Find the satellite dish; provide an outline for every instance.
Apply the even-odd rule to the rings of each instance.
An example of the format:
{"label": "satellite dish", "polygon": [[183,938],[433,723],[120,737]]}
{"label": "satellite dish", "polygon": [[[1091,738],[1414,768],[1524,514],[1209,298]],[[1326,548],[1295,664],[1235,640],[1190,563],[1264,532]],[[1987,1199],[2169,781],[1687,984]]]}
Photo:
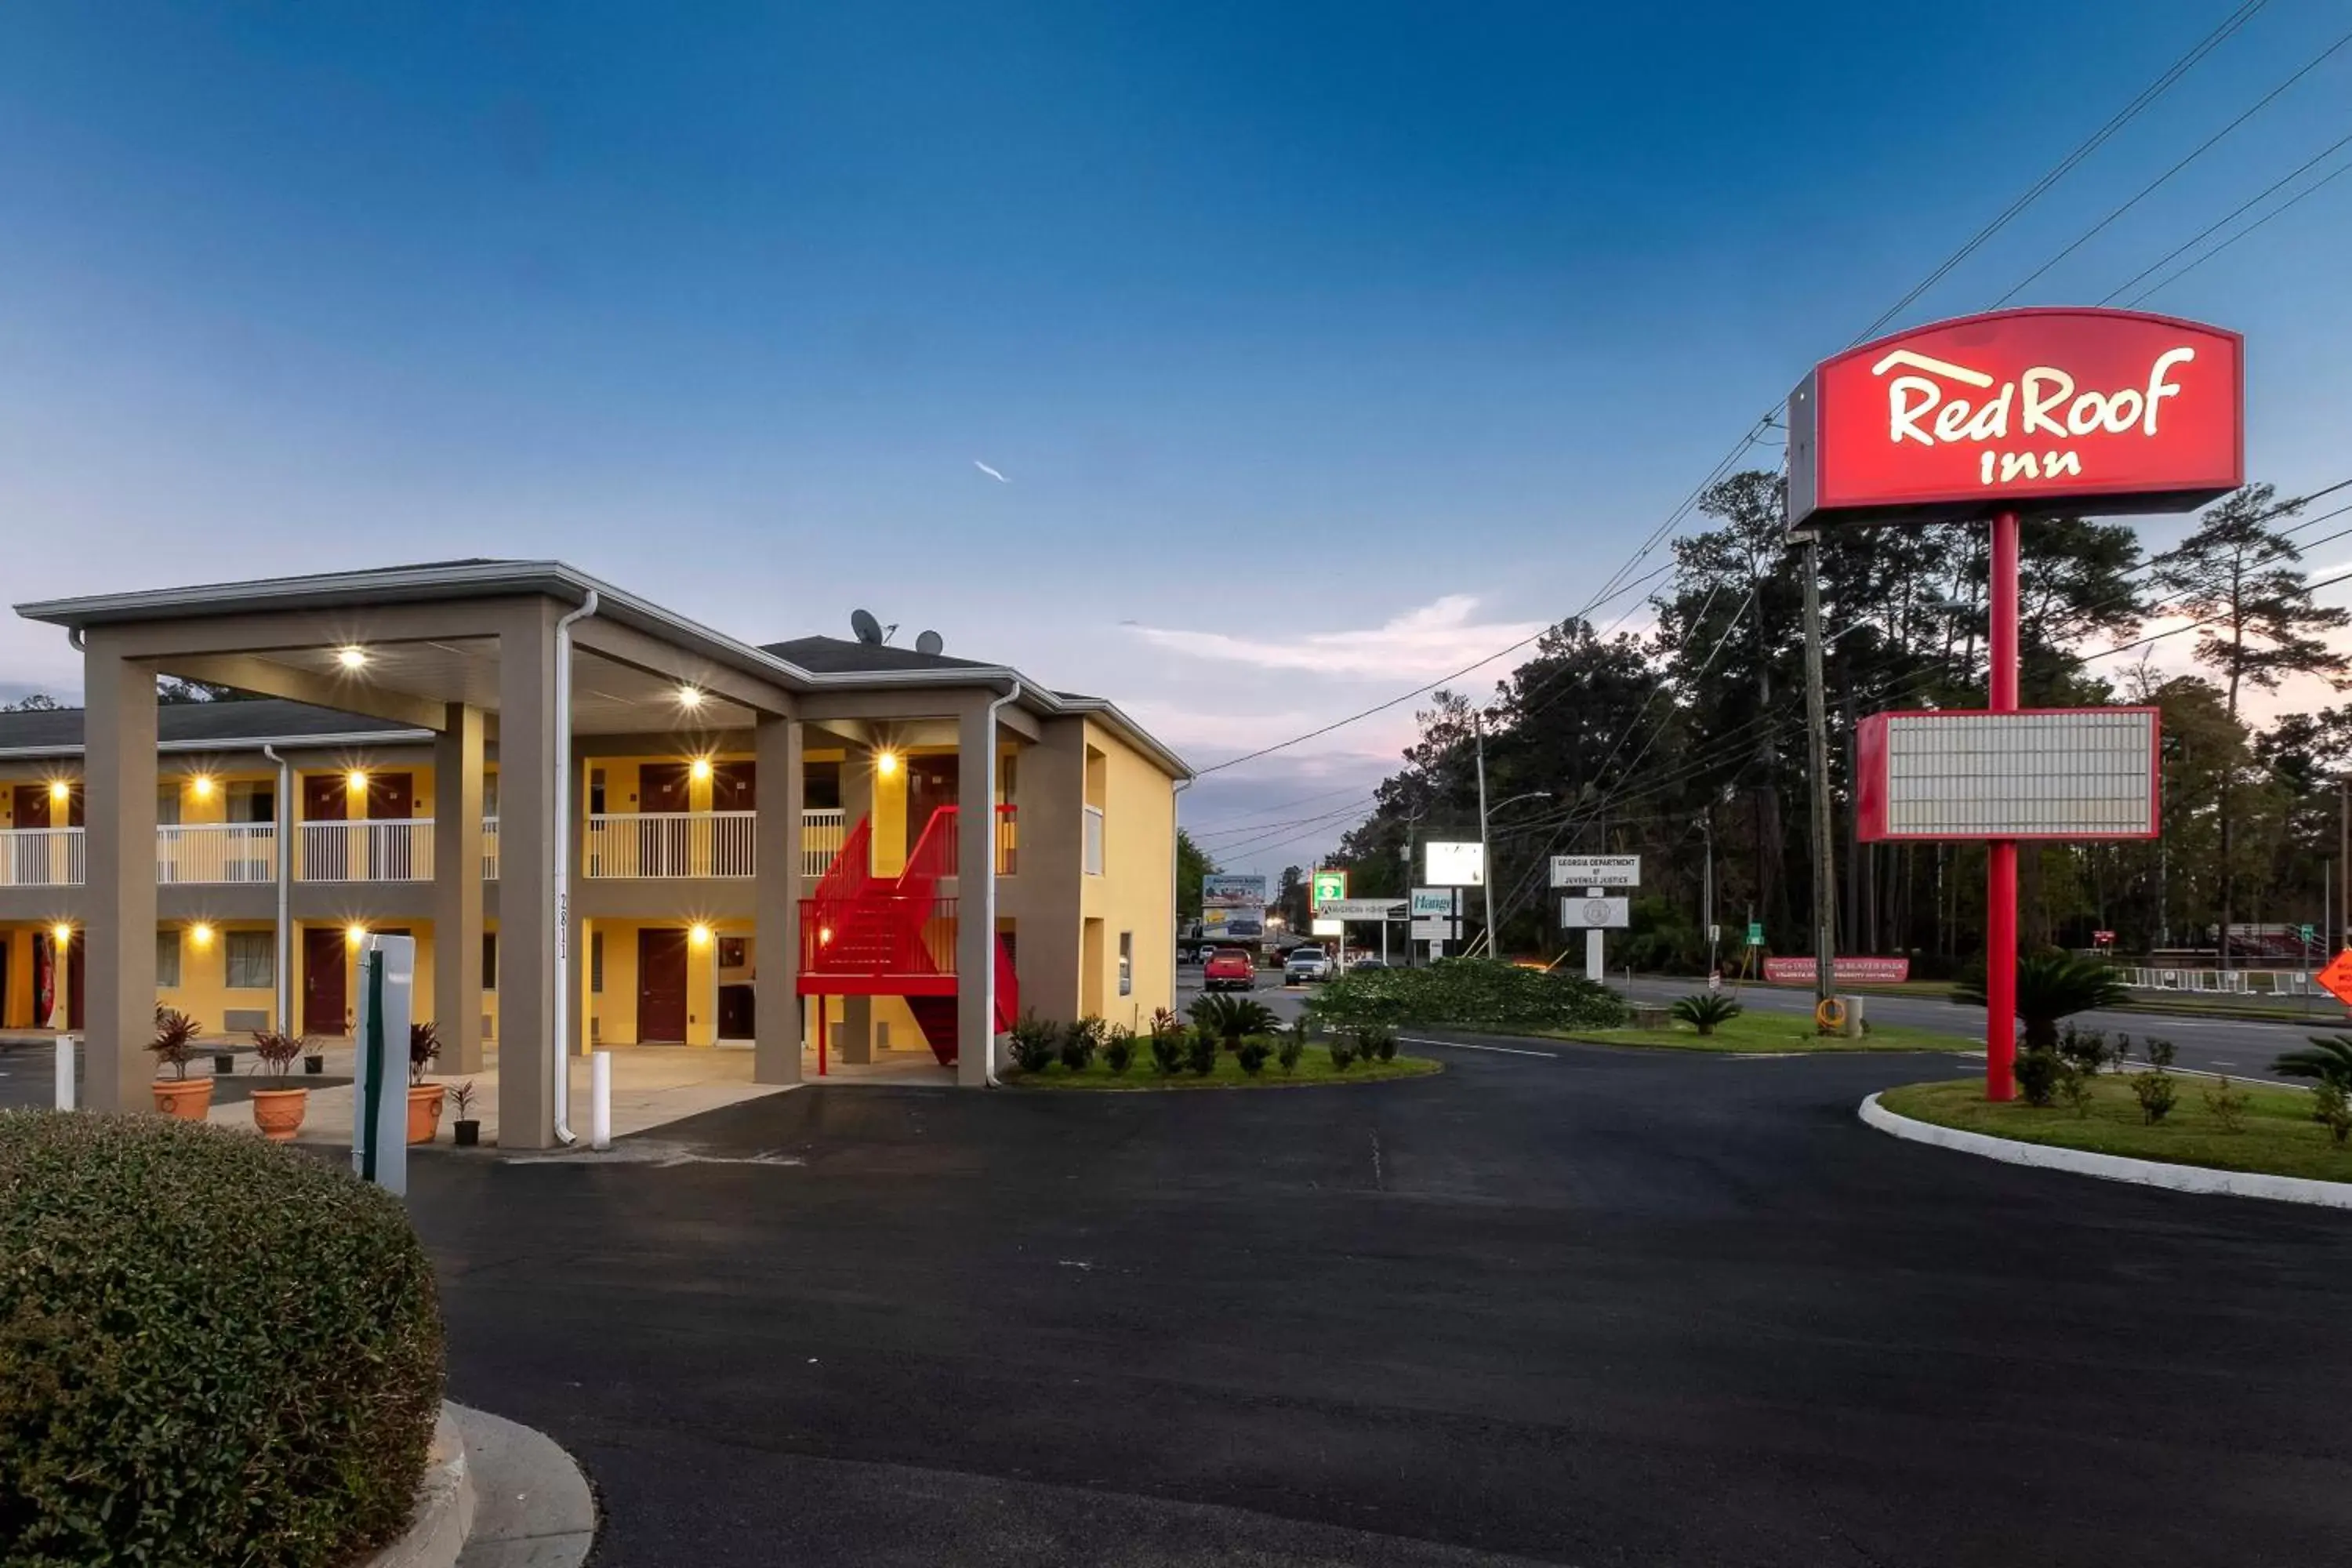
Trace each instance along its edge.
{"label": "satellite dish", "polygon": [[865,608],[853,609],[851,623],[856,640],[861,644],[878,645],[884,641],[883,631],[876,616]]}
{"label": "satellite dish", "polygon": [[933,630],[925,630],[919,635],[915,645],[917,652],[929,656],[936,656],[943,652],[944,643],[940,634]]}

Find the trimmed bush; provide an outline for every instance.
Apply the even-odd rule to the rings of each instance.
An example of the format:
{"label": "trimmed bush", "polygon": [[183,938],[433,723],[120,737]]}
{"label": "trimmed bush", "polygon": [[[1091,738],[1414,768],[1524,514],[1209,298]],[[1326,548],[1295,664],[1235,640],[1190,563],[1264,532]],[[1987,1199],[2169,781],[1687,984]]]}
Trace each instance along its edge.
{"label": "trimmed bush", "polygon": [[1276,1058],[1286,1074],[1294,1074],[1302,1057],[1308,1038],[1309,1025],[1303,1016],[1281,1033],[1276,1049]]}
{"label": "trimmed bush", "polygon": [[1343,1073],[1350,1069],[1358,1058],[1358,1047],[1351,1037],[1345,1035],[1333,1037],[1328,1047],[1328,1055],[1335,1069]]}
{"label": "trimmed bush", "polygon": [[0,1555],[11,1568],[98,1564],[236,1563],[249,1568],[341,1568],[406,1528],[441,1398],[444,1350],[432,1269],[399,1202],[317,1158],[210,1125],[149,1117],[0,1111]]}
{"label": "trimmed bush", "polygon": [[1224,994],[1204,994],[1194,1001],[1188,1012],[1195,1030],[1215,1037],[1227,1049],[1236,1048],[1243,1038],[1252,1034],[1269,1034],[1280,1026],[1280,1020],[1269,1006],[1255,999]]}
{"label": "trimmed bush", "polygon": [[2021,1052],[2014,1059],[2014,1077],[2017,1089],[2028,1104],[2039,1108],[2046,1108],[2053,1104],[2068,1065],[2053,1047],[2034,1047]]}
{"label": "trimmed bush", "polygon": [[1163,1077],[1171,1076],[1181,1069],[1186,1058],[1190,1041],[1190,1033],[1180,1026],[1172,1029],[1155,1028],[1150,1039],[1150,1046],[1155,1071]]}
{"label": "trimmed bush", "polygon": [[1259,1075],[1274,1048],[1272,1043],[1263,1037],[1253,1036],[1244,1039],[1235,1049],[1238,1064],[1245,1074],[1254,1078]]}
{"label": "trimmed bush", "polygon": [[1136,1044],[1134,1032],[1124,1026],[1110,1026],[1106,1033],[1102,1047],[1102,1055],[1108,1071],[1114,1076],[1122,1076],[1127,1073],[1135,1057]]}
{"label": "trimmed bush", "polygon": [[1220,1045],[1218,1037],[1207,1030],[1197,1028],[1189,1032],[1186,1044],[1186,1064],[1195,1075],[1206,1077],[1214,1070]]}
{"label": "trimmed bush", "polygon": [[1481,959],[1454,959],[1423,968],[1356,971],[1327,983],[1307,1006],[1315,1017],[1336,1027],[1434,1026],[1523,1029],[1605,1028],[1622,1026],[1629,1017],[1624,1003],[1611,991],[1580,976]]}
{"label": "trimmed bush", "polygon": [[1088,1015],[1068,1025],[1062,1033],[1058,1049],[1060,1059],[1065,1067],[1074,1072],[1084,1072],[1091,1064],[1103,1037],[1106,1025],[1100,1017]]}
{"label": "trimmed bush", "polygon": [[1040,1017],[1032,1010],[1024,1013],[1008,1033],[1008,1049],[1016,1067],[1024,1073],[1043,1073],[1055,1058],[1062,1036],[1059,1026]]}

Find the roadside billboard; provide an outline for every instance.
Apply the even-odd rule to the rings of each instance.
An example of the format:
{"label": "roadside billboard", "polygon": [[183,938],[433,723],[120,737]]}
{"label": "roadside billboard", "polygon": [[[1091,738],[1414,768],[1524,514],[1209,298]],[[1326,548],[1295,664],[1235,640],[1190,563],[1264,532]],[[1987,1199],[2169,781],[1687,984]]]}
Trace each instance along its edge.
{"label": "roadside billboard", "polygon": [[1485,880],[1484,844],[1473,841],[1432,841],[1425,845],[1425,882],[1433,886],[1450,887],[1483,887]]}
{"label": "roadside billboard", "polygon": [[1255,910],[1261,916],[1268,902],[1267,878],[1261,874],[1209,873],[1202,879],[1202,904],[1204,910],[1213,909],[1236,909]]}
{"label": "roadside billboard", "polygon": [[1549,884],[1554,889],[1588,888],[1633,888],[1640,886],[1640,856],[1634,855],[1551,856]]}
{"label": "roadside billboard", "polygon": [[2152,707],[1999,711],[1953,710],[1882,713],[1863,719],[1856,734],[1857,833],[1865,843],[1887,840],[2148,838],[2158,837],[2158,710]]}
{"label": "roadside billboard", "polygon": [[[1909,960],[1906,957],[1840,955],[1832,959],[1833,977],[1837,984],[1897,984],[1908,980]],[[1765,981],[1777,984],[1811,984],[1816,980],[1817,963],[1813,957],[1767,957],[1763,963]]]}

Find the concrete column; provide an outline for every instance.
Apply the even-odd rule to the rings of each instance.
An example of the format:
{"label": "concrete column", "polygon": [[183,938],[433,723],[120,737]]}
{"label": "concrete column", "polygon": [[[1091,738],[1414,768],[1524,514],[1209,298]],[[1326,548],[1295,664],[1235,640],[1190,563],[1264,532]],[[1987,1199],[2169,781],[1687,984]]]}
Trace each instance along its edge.
{"label": "concrete column", "polygon": [[435,744],[434,1017],[439,1021],[444,1051],[436,1070],[446,1074],[477,1074],[483,1069],[481,953],[485,924],[482,868],[483,761],[483,718],[480,710],[462,703],[449,703]]}
{"label": "concrete column", "polygon": [[985,1087],[993,1064],[995,1026],[989,1000],[989,980],[994,963],[995,940],[985,896],[994,876],[993,806],[995,793],[996,737],[994,721],[984,700],[973,701],[959,717],[958,858],[959,901],[957,931],[959,1084],[967,1087]]}
{"label": "concrete column", "polygon": [[1086,879],[1082,871],[1086,748],[1083,720],[1071,718],[1048,721],[1042,742],[1023,752],[1020,780],[1022,830],[1017,883],[1021,892],[1016,952],[1021,1008],[1050,1020],[1071,1021],[1082,1014],[1080,973]]}
{"label": "concrete column", "polygon": [[554,1142],[551,1083],[556,1047],[552,1035],[556,978],[553,883],[557,846],[554,757],[556,742],[554,620],[559,611],[551,603],[539,602],[509,618],[499,631],[500,865],[500,978],[499,1145],[540,1149]]}
{"label": "concrete column", "polygon": [[754,890],[754,1082],[788,1085],[801,1081],[803,1008],[797,991],[804,775],[803,727],[796,720],[763,715],[756,719],[754,731],[756,807],[757,879]]}
{"label": "concrete column", "polygon": [[870,1064],[874,1058],[874,997],[863,994],[850,994],[843,996],[842,1006],[843,1017],[836,1033],[837,1060],[849,1065]]}
{"label": "concrete column", "polygon": [[[86,644],[84,787],[87,860],[86,921],[70,940],[86,942],[86,1104],[95,1110],[117,1112],[151,1109],[154,1064],[145,1047],[154,1035],[157,858],[156,840],[157,707],[154,672],[110,650],[101,633],[92,632]],[[65,986],[67,953],[60,952],[58,984]]]}
{"label": "concrete column", "polygon": [[[569,883],[572,889],[564,949],[571,956],[571,1000],[567,1010],[564,1051],[569,1058],[585,1058],[589,1049],[591,1005],[588,923],[580,912],[583,906],[579,892],[584,870],[588,810],[588,780],[592,759],[574,757],[571,773],[569,831],[558,847],[568,858]],[[584,1110],[572,1119],[575,1130],[584,1126]]]}

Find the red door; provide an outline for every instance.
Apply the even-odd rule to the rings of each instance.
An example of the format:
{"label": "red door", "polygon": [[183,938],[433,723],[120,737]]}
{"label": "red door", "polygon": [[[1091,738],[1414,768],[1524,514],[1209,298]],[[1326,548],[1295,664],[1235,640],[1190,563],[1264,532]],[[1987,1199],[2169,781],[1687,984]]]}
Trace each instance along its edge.
{"label": "red door", "polygon": [[637,1041],[641,1044],[685,1042],[687,1036],[688,931],[677,929],[644,928],[639,931]]}
{"label": "red door", "polygon": [[26,782],[16,785],[13,799],[13,826],[19,829],[45,829],[51,826],[50,800],[47,784]]}
{"label": "red door", "polygon": [[86,945],[79,931],[68,949],[68,1029],[81,1030],[86,1026],[84,1007],[85,991]]}
{"label": "red door", "polygon": [[685,814],[690,810],[689,769],[687,763],[646,763],[640,768],[639,783],[642,814],[655,814],[656,819],[636,822],[638,875],[648,877],[690,876],[690,824],[685,820],[666,820],[657,814]]}
{"label": "red door", "polygon": [[344,931],[330,928],[306,927],[303,931],[303,987],[302,1028],[305,1034],[340,1036],[347,1032],[347,940]]}
{"label": "red door", "polygon": [[751,811],[756,809],[755,763],[747,760],[717,763],[713,765],[711,807],[714,811]]}
{"label": "red door", "polygon": [[339,829],[309,827],[310,823],[340,823],[348,817],[348,785],[344,773],[305,775],[301,781],[301,814],[305,826],[299,832],[300,875],[309,879],[333,880],[351,879],[355,868],[349,838]]}
{"label": "red door", "polygon": [[960,776],[959,756],[952,754],[910,757],[906,760],[908,774],[906,831],[908,853],[913,853],[938,808],[957,805]]}
{"label": "red door", "polygon": [[347,817],[348,786],[346,775],[337,774],[306,774],[302,781],[302,816],[306,820],[325,821],[341,821]]}
{"label": "red door", "polygon": [[[412,880],[418,871],[430,869],[416,864],[417,856],[413,829],[390,827],[370,831],[373,877],[379,880]],[[366,814],[371,821],[401,822],[414,816],[413,775],[406,773],[370,774],[366,795]]]}

